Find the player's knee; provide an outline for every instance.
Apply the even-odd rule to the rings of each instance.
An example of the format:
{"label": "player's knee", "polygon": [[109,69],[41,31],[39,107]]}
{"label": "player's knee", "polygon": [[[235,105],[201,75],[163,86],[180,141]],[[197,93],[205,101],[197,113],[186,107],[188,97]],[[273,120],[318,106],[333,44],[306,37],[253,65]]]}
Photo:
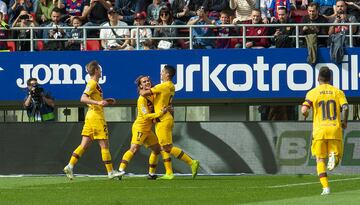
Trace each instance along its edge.
{"label": "player's knee", "polygon": [[162,150],[168,153],[170,153],[172,146],[170,145],[166,145],[162,147]]}
{"label": "player's knee", "polygon": [[325,162],[325,159],[323,158],[318,158],[316,159],[317,163],[321,162]]}
{"label": "player's knee", "polygon": [[135,144],[132,144],[130,148],[130,151],[135,154],[140,148],[140,146]]}

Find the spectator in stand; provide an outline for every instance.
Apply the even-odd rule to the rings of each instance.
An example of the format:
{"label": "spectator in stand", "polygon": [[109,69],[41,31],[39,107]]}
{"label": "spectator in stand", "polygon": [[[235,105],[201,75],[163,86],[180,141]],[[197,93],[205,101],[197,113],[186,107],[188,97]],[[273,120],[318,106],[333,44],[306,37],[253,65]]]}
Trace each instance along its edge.
{"label": "spectator in stand", "polygon": [[214,20],[218,20],[220,16],[220,12],[224,10],[228,10],[230,9],[229,4],[229,0],[204,0],[203,4],[201,5],[203,6],[209,11],[208,15],[210,19]]}
{"label": "spectator in stand", "polygon": [[170,25],[174,25],[175,23],[172,18],[171,11],[166,7],[162,7],[159,13],[158,25],[163,26],[165,27],[159,27],[154,29],[154,37],[168,37],[168,39],[156,40],[155,41],[155,45],[160,49],[168,49],[176,47],[176,40],[170,38],[175,37],[177,37],[177,29],[175,28],[170,28],[165,26]]}
{"label": "spectator in stand", "polygon": [[0,1],[0,11],[2,14],[3,18],[5,18],[5,14],[6,15],[8,11],[7,12],[7,7],[6,3],[1,0]]}
{"label": "spectator in stand", "polygon": [[272,1],[273,0],[260,0],[260,3],[261,15],[263,23],[267,24],[269,23],[271,18],[271,14],[269,9],[271,5]]}
{"label": "spectator in stand", "polygon": [[[286,48],[295,47],[295,40],[289,36],[294,35],[295,28],[290,26],[280,26],[278,27],[272,28],[274,30],[270,31],[270,34],[273,34],[274,38],[275,47],[278,48]],[[287,12],[286,14],[287,10],[285,7],[279,7],[278,10],[278,18],[275,19],[274,23],[277,24],[282,24],[293,23],[294,21],[288,17]]]}
{"label": "spectator in stand", "polygon": [[[107,13],[108,11],[111,7],[111,1],[109,0],[85,0],[85,4],[83,12],[81,18],[82,22],[87,22],[83,25],[86,26],[99,26],[105,22],[108,21],[108,17]],[[99,33],[98,29],[93,29],[95,30],[88,29],[87,32],[87,36],[90,37],[98,37]]]}
{"label": "spectator in stand", "polygon": [[39,22],[40,25],[43,26],[47,25],[51,20],[52,19],[51,14],[52,16],[52,11],[55,7],[53,0],[39,0],[37,8],[38,8],[36,12],[36,21]]}
{"label": "spectator in stand", "polygon": [[256,2],[256,0],[230,0],[229,3],[230,9],[234,10],[235,8],[235,17],[237,17],[233,19],[233,23],[236,24],[250,19],[251,11],[255,8]]}
{"label": "spectator in stand", "polygon": [[[151,39],[152,35],[152,32],[150,28],[139,28],[139,43],[140,41],[139,48],[141,50],[143,50],[142,43],[143,42],[147,39]],[[137,13],[134,18],[134,26],[141,26],[145,25],[146,17],[146,13],[144,12],[140,12],[142,13]],[[130,35],[131,36],[130,45],[134,48],[138,47],[137,46],[136,41],[137,43],[137,28],[133,28],[132,30],[131,28]]]}
{"label": "spectator in stand", "polygon": [[[214,33],[212,28],[206,27],[196,27],[194,28],[193,29],[193,34],[195,38],[193,41],[193,44],[194,48],[201,49],[210,49],[214,48],[214,39],[205,39],[201,37],[205,37],[214,36]],[[187,25],[208,25],[215,24],[215,21],[208,18],[208,12],[204,7],[200,7],[197,12],[197,16],[192,17],[189,21]]]}
{"label": "spectator in stand", "polygon": [[286,8],[286,13],[289,14],[290,14],[291,8],[290,0],[272,0],[271,4],[269,8],[269,10],[271,17],[271,22],[274,22],[277,18],[278,20],[278,10],[281,6],[281,8]]}
{"label": "spectator in stand", "polygon": [[[347,5],[344,0],[338,0],[336,3],[335,14],[336,12],[336,17],[330,20],[329,22],[338,23],[357,23],[355,16],[347,14]],[[338,33],[343,32],[348,35],[349,33],[349,26],[343,25],[345,26],[340,25],[342,26],[330,26],[329,29],[329,35],[331,35],[335,33]],[[352,34],[356,34],[358,29],[357,30],[357,26],[352,26]],[[350,39],[346,38],[346,45],[349,45],[349,40]]]}
{"label": "spectator in stand", "polygon": [[[245,48],[267,48],[269,45],[269,40],[265,37],[261,38],[246,38]],[[246,36],[268,36],[268,28],[270,27],[247,27],[246,32]],[[253,9],[251,15],[251,24],[262,24],[261,13],[262,12],[258,9]],[[236,46],[242,48],[243,40],[241,37],[239,40],[240,46]],[[240,31],[240,35],[242,35],[242,31]]]}
{"label": "spectator in stand", "polygon": [[[101,44],[105,51],[106,50],[117,50],[130,49],[129,44],[129,39],[128,39],[130,35],[129,29],[121,28],[112,28],[108,29],[101,29],[100,32]],[[109,21],[102,25],[103,26],[127,26],[127,24],[126,23],[119,20],[119,15],[115,10],[112,6],[107,13]]]}
{"label": "spectator in stand", "polygon": [[66,49],[69,50],[81,50],[83,47],[82,39],[83,37],[83,30],[78,28],[79,27],[82,25],[82,22],[80,18],[81,17],[75,16],[72,19],[71,24],[73,27],[67,35],[70,39],[66,42]]}
{"label": "spectator in stand", "polygon": [[[34,20],[32,15],[31,15],[25,10],[23,10],[13,23],[12,27],[36,27],[37,25],[36,21]],[[30,31],[31,33],[30,29],[22,30],[15,30],[14,36],[19,39],[30,39],[31,36]],[[22,40],[16,42],[17,46],[17,51],[29,51],[31,50],[30,45],[31,45],[30,41]],[[36,37],[37,35],[37,31],[34,31],[33,37]]]}
{"label": "spectator in stand", "polygon": [[[236,34],[235,29],[230,27],[217,27],[217,35],[222,37],[226,37],[231,36]],[[220,12],[220,19],[215,22],[216,25],[227,25],[231,24],[230,21],[230,16],[227,10],[225,10]],[[220,38],[216,40],[216,48],[230,48],[231,44],[231,39],[229,38]]]}
{"label": "spectator in stand", "polygon": [[192,17],[196,15],[196,11],[197,5],[196,5],[194,0],[174,0],[171,5],[171,7],[175,23],[178,25],[186,25],[186,24],[190,19]]}
{"label": "spectator in stand", "polygon": [[159,18],[159,13],[161,8],[163,7],[167,7],[167,4],[161,0],[153,0],[153,3],[148,6],[147,9],[147,18],[146,20],[149,25],[157,25],[157,21]]}
{"label": "spectator in stand", "polygon": [[[5,25],[7,25],[4,20],[4,15],[0,10],[0,40],[7,39],[8,39],[8,25],[6,28]],[[0,50],[6,50],[8,49],[6,41],[0,41]]]}
{"label": "spectator in stand", "polygon": [[148,39],[143,42],[142,43],[143,50],[152,50],[153,49],[153,45],[151,40]]}
{"label": "spectator in stand", "polygon": [[[302,20],[302,23],[328,23],[328,20],[323,16],[319,14],[319,5],[316,3],[314,3],[313,2],[309,4],[307,9],[308,15],[304,16]],[[322,35],[327,35],[328,33],[328,27],[326,26],[312,26],[308,25],[310,26],[304,26],[300,31],[302,36],[303,35],[313,34]],[[327,36],[326,38],[322,37],[318,37],[317,43],[318,47],[326,47],[327,45]]]}
{"label": "spectator in stand", "polygon": [[140,13],[141,12],[146,11],[146,4],[145,0],[115,0],[115,7],[116,9],[119,13],[119,20],[122,21],[123,21],[129,25],[133,25],[134,21],[134,17],[136,13]]}
{"label": "spectator in stand", "polygon": [[358,21],[360,20],[360,5],[359,7],[360,2],[357,0],[350,0],[345,2],[347,5],[347,13],[351,15],[355,16]]}
{"label": "spectator in stand", "polygon": [[[59,8],[65,10],[65,14],[67,19],[70,23],[72,22],[74,17],[81,17],[84,9],[85,4],[85,0],[59,0],[60,3],[58,5]],[[81,22],[81,19],[80,20]]]}
{"label": "spectator in stand", "polygon": [[14,21],[19,15],[22,10],[26,10],[29,14],[31,12],[32,8],[32,2],[31,4],[30,0],[11,0],[9,4],[8,11],[8,19],[9,25],[12,25]]}
{"label": "spectator in stand", "polygon": [[320,15],[324,15],[324,17],[329,18],[334,16],[335,10],[336,0],[313,0],[313,3],[318,3],[320,7]]}
{"label": "spectator in stand", "polygon": [[[60,21],[61,13],[60,9],[58,8],[54,8],[51,14],[51,16],[52,22],[51,22],[44,27],[53,28],[51,29],[47,29],[43,30],[43,36],[46,50],[64,50],[65,48],[65,41],[60,39],[67,38],[66,37],[66,30],[65,30],[60,27],[64,27],[68,25]],[[60,40],[52,40],[50,41],[45,39],[58,39]]]}

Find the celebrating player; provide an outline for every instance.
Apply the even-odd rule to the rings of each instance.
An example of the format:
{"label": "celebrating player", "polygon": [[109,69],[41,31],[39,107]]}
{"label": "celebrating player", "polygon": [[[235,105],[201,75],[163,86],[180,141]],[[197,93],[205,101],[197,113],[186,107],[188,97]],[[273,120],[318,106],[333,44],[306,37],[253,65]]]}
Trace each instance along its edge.
{"label": "celebrating player", "polygon": [[121,173],[113,169],[113,165],[111,159],[111,155],[109,150],[108,131],[106,121],[105,122],[103,107],[115,103],[115,100],[111,98],[103,100],[103,93],[101,88],[98,82],[101,76],[101,69],[99,64],[95,61],[91,61],[86,65],[86,69],[89,74],[91,79],[87,83],[85,90],[81,97],[81,102],[89,105],[89,109],[86,115],[85,122],[81,135],[82,135],[82,139],[81,143],[74,151],[67,166],[65,166],[64,171],[69,179],[74,179],[73,168],[78,160],[93,141],[97,140],[101,150],[102,159],[104,163],[110,179],[121,176]]}
{"label": "celebrating player", "polygon": [[[159,141],[162,150],[161,152],[164,162],[166,173],[161,179],[170,179],[170,180],[174,178],[171,161],[170,154],[174,156],[188,164],[191,168],[192,172],[192,177],[195,178],[197,174],[199,166],[199,161],[191,158],[181,149],[173,145],[172,138],[172,131],[174,123],[173,115],[169,112],[166,112],[164,115],[156,119],[155,131]],[[175,92],[175,87],[172,80],[175,75],[176,71],[174,67],[169,65],[165,65],[162,69],[160,74],[162,83],[157,85],[149,90],[139,90],[140,95],[145,96],[150,96],[155,94],[154,105],[155,113],[161,112],[164,107],[172,106],[172,100],[174,96]]]}
{"label": "celebrating player", "polygon": [[[143,144],[152,150],[149,159],[149,170],[148,179],[155,179],[158,177],[155,173],[159,154],[161,149],[159,144],[157,138],[154,133],[151,129],[153,124],[153,119],[160,117],[166,113],[170,108],[165,107],[157,113],[153,113],[153,106],[154,96],[152,95],[144,97],[140,95],[137,101],[137,117],[132,127],[132,137],[130,149],[123,155],[119,169],[121,175],[125,175],[125,170],[128,164],[140,147]],[[138,88],[138,91],[143,90],[150,90],[152,85],[149,77],[141,75],[137,78],[135,82]]]}

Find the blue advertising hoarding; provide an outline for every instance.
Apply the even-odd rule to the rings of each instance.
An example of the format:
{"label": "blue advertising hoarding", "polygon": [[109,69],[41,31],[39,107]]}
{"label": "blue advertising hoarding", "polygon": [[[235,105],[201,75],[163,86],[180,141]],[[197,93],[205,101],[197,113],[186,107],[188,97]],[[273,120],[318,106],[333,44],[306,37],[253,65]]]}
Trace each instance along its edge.
{"label": "blue advertising hoarding", "polygon": [[275,99],[281,99],[304,98],[306,92],[316,85],[318,70],[323,66],[328,66],[333,71],[334,77],[333,84],[343,90],[348,97],[360,97],[358,90],[359,82],[359,63],[358,58],[359,48],[352,48],[347,50],[342,63],[338,64],[331,63],[328,49],[319,49],[317,65],[310,65],[306,63],[307,49],[252,49],[202,50],[132,51],[68,52],[26,52],[0,53],[0,79],[4,88],[3,93],[0,97],[0,101],[16,101],[23,100],[26,93],[26,80],[31,77],[38,78],[45,89],[50,91],[57,100],[71,101],[79,99],[85,87],[88,76],[85,70],[85,65],[92,60],[97,60],[103,68],[103,76],[100,82],[104,92],[104,97],[113,97],[120,100],[132,100],[137,98],[136,88],[134,81],[138,75],[150,75],[154,83],[160,83],[160,70],[162,65],[169,64],[174,65],[177,69],[177,74],[175,78],[176,86],[176,99],[185,100],[209,100],[214,99],[226,101],[228,99],[242,100],[261,99],[268,101]]}

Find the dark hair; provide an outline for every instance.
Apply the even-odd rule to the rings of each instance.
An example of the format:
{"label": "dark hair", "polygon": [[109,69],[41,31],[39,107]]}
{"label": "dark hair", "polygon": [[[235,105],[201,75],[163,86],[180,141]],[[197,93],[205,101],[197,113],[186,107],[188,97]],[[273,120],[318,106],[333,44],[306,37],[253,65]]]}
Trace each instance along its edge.
{"label": "dark hair", "polygon": [[321,67],[319,73],[319,78],[318,76],[319,81],[326,82],[330,82],[331,80],[331,69],[330,71],[329,67]]}
{"label": "dark hair", "polygon": [[167,23],[170,24],[173,22],[173,18],[171,10],[167,7],[165,7],[165,6],[161,8],[159,12],[159,16],[157,20],[160,25],[162,25],[163,24],[161,18],[161,14],[163,13],[167,13],[169,16],[167,20]]}
{"label": "dark hair", "polygon": [[222,10],[220,13],[220,15],[225,14],[223,15],[231,16],[231,14],[229,10]]}
{"label": "dark hair", "polygon": [[287,12],[287,10],[285,6],[280,6],[276,9],[279,11],[280,10],[284,10],[286,14]]}
{"label": "dark hair", "polygon": [[57,13],[61,13],[61,9],[57,7],[54,7],[51,13],[56,12]]}
{"label": "dark hair", "polygon": [[261,15],[261,10],[257,8],[252,9],[252,12],[255,11],[260,13]]}
{"label": "dark hair", "polygon": [[[341,1],[346,2],[346,0],[336,0],[336,3]],[[345,4],[346,6],[346,3]]]}
{"label": "dark hair", "polygon": [[100,69],[100,66],[97,61],[94,60],[90,62],[86,65],[86,69],[90,76],[93,76],[95,74],[95,70],[98,69]]}
{"label": "dark hair", "polygon": [[307,6],[310,7],[315,7],[317,11],[318,9],[319,11],[319,7],[320,8],[318,3],[312,2]]}
{"label": "dark hair", "polygon": [[82,21],[80,17],[76,16],[74,16],[71,22],[72,24],[74,20],[77,20],[81,22],[82,24]]}
{"label": "dark hair", "polygon": [[27,85],[30,86],[31,85],[31,81],[37,81],[37,79],[35,78],[29,78],[27,81]]}
{"label": "dark hair", "polygon": [[170,79],[172,80],[176,73],[176,70],[173,66],[169,65],[165,65],[164,68],[169,75]]}

